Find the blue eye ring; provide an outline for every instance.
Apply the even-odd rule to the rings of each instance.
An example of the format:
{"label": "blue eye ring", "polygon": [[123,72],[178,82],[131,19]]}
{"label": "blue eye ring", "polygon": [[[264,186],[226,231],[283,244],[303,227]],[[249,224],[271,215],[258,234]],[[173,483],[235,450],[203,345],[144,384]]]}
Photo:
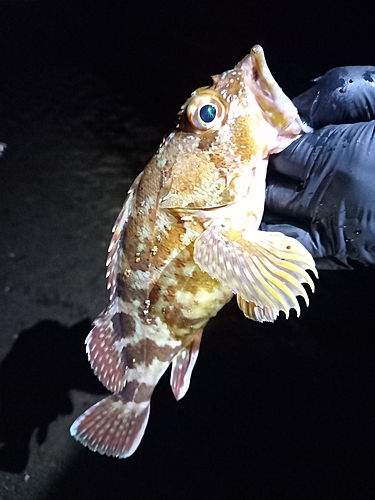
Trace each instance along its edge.
{"label": "blue eye ring", "polygon": [[218,130],[222,124],[227,115],[227,111],[228,105],[217,91],[209,88],[202,88],[193,93],[191,98],[188,100],[184,109],[187,120],[196,132],[203,132],[211,129]]}

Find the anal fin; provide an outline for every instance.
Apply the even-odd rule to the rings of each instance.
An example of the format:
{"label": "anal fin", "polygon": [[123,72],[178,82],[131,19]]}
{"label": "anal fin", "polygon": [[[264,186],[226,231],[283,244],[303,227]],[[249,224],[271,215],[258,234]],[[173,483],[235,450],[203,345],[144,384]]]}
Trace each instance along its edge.
{"label": "anal fin", "polygon": [[188,346],[181,349],[174,358],[172,362],[172,366],[170,382],[172,390],[176,400],[180,400],[186,393],[189,387],[191,375],[198,356],[201,338],[201,334],[195,337]]}

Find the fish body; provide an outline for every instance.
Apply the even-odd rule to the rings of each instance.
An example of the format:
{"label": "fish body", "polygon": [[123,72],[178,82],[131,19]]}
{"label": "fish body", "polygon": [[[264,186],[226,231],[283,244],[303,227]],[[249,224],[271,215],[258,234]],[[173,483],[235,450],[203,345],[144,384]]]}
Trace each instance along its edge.
{"label": "fish body", "polygon": [[131,455],[139,444],[148,421],[151,394],[161,377],[171,363],[171,386],[176,399],[183,397],[189,386],[191,373],[198,355],[201,336],[206,323],[236,294],[238,304],[246,316],[257,321],[275,321],[281,309],[287,314],[294,307],[299,315],[298,295],[308,298],[302,282],[314,286],[306,268],[316,272],[312,257],[298,242],[279,233],[263,233],[258,230],[264,209],[266,171],[269,154],[281,150],[306,131],[292,103],[283,93],[268,70],[261,46],[256,46],[234,69],[213,77],[213,85],[196,90],[182,107],[178,126],[164,141],[145,169],[134,182],[115,224],[107,262],[110,297],[108,306],[96,320],[86,342],[90,363],[97,377],[112,394],[89,409],[72,424],[71,434],[91,449],[107,455],[124,458]]}

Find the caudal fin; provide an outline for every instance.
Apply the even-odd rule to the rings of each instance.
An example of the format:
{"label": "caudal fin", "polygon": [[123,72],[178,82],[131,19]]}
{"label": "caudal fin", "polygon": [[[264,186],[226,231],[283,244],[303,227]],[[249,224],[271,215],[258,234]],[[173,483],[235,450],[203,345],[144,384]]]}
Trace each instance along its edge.
{"label": "caudal fin", "polygon": [[148,420],[150,408],[150,402],[136,403],[132,401],[127,401],[120,395],[111,395],[93,406],[75,420],[70,429],[71,435],[85,446],[92,450],[102,454],[119,458],[126,458],[133,454],[137,448],[143,436]]}

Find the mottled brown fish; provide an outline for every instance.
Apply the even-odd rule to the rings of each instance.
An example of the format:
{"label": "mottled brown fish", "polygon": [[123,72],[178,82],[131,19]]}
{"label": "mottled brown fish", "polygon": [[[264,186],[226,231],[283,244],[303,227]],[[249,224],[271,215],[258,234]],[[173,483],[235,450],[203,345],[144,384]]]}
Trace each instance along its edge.
{"label": "mottled brown fish", "polygon": [[234,69],[213,77],[213,86],[197,89],[182,107],[176,130],[170,134],[129,190],[128,196],[115,224],[113,237],[109,248],[108,269],[109,305],[96,320],[86,342],[88,355],[95,374],[112,394],[89,409],[75,421],[70,433],[83,444],[100,453],[118,457],[128,457],[137,449],[149,417],[151,395],[160,378],[172,362],[171,386],[176,399],[182,398],[188,389],[192,370],[196,363],[203,327],[236,293],[238,305],[247,317],[260,321],[275,321],[281,309],[287,316],[291,308],[300,311],[296,295],[309,299],[302,283],[314,286],[306,268],[316,272],[313,259],[300,243],[279,233],[266,233],[258,230],[264,209],[266,171],[269,154],[283,149],[304,132],[297,110],[274,80],[266,64],[262,48],[256,45]]}

